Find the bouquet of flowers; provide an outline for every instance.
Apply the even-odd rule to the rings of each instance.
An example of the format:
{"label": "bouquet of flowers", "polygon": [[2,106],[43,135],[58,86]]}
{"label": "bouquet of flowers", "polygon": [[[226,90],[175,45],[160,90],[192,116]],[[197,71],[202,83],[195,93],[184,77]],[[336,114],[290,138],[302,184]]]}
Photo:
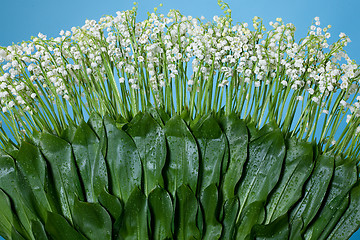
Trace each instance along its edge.
{"label": "bouquet of flowers", "polygon": [[102,17],[99,21],[86,20],[84,26],[61,32],[59,37],[49,38],[41,33],[30,41],[0,48],[0,103],[2,123],[0,134],[0,235],[8,239],[315,239],[347,239],[360,227],[360,189],[357,163],[360,158],[360,66],[349,58],[343,48],[351,41],[343,32],[333,44],[328,43],[331,25],[321,28],[319,18],[315,18],[306,36],[299,41],[294,40],[295,26],[278,18],[267,27],[259,17],[254,17],[252,27],[245,23],[234,23],[227,3],[218,1],[225,14],[209,20],[182,15],[179,11],[172,10],[166,15],[158,13],[157,8],[143,21],[137,21],[137,2],[133,9]]}

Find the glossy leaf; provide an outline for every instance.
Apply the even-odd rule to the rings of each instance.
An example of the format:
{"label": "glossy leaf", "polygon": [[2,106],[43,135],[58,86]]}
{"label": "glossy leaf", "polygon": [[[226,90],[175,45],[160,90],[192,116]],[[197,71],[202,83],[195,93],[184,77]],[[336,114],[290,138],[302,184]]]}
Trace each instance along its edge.
{"label": "glossy leaf", "polygon": [[[14,161],[11,156],[8,155],[2,151],[0,151],[0,189],[2,189],[14,203],[14,208],[15,212],[28,235],[31,236],[31,221],[37,219],[37,217],[34,213],[35,209],[33,208],[34,206],[33,199],[25,199],[21,190],[25,189],[29,186],[26,184],[20,184],[19,180],[19,175]],[[28,188],[25,193],[29,193],[29,189]]]}
{"label": "glossy leaf", "polygon": [[177,115],[170,119],[166,124],[164,129],[166,137],[168,144],[168,164],[165,169],[165,173],[167,184],[167,188],[170,193],[175,197],[175,190],[183,184],[190,186],[192,192],[196,192],[198,178],[199,164],[199,154],[196,142],[193,136],[184,122],[181,117]]}
{"label": "glossy leaf", "polygon": [[0,189],[0,210],[1,208],[0,215],[0,235],[6,238],[10,239],[11,235],[12,229],[16,221],[12,211],[10,201],[7,195]]}
{"label": "glossy leaf", "polygon": [[96,135],[92,130],[86,122],[82,122],[78,127],[75,133],[72,144],[73,149],[77,165],[85,191],[86,199],[89,202],[98,202],[98,197],[104,188],[108,186],[108,178],[107,169],[104,157],[101,151],[101,147],[100,142]]}
{"label": "glossy leaf", "polygon": [[327,239],[331,240],[342,239],[346,239],[350,238],[351,235],[359,229],[360,225],[360,186],[359,181],[356,186],[351,190],[350,195],[350,204],[337,223],[334,227],[331,233],[328,237]]}
{"label": "glossy leaf", "polygon": [[313,167],[313,153],[311,144],[304,142],[299,142],[294,139],[289,139],[287,142],[287,150],[284,164],[285,164],[281,177],[276,187],[272,193],[266,208],[267,213],[266,220],[266,225],[288,212],[291,207],[301,198],[303,185],[310,175]]}
{"label": "glossy leaf", "polygon": [[211,184],[204,190],[201,193],[200,199],[201,203],[202,211],[204,214],[204,230],[203,239],[219,239],[221,235],[222,229],[222,225],[219,223],[218,218],[218,209],[219,201],[218,190],[215,184]]}
{"label": "glossy leaf", "polygon": [[244,165],[246,161],[248,153],[248,134],[246,126],[243,120],[240,120],[235,114],[231,114],[231,115],[224,117],[220,120],[219,124],[222,130],[225,134],[228,142],[229,160],[225,157],[223,161],[229,161],[228,165],[226,162],[222,163],[228,166],[225,174],[222,185],[222,190],[225,199],[229,199],[234,197],[235,192],[235,188],[240,179],[242,175]]}
{"label": "glossy leaf", "polygon": [[171,227],[173,220],[173,206],[171,198],[169,193],[164,189],[160,187],[156,187],[149,195],[148,197],[150,212],[151,210],[152,228],[152,234],[153,238],[158,240],[163,239],[173,239]]}
{"label": "glossy leaf", "polygon": [[53,177],[55,178],[54,182],[58,197],[61,205],[61,209],[63,214],[72,223],[71,210],[74,203],[74,199],[78,197],[83,199],[83,194],[75,163],[72,151],[71,145],[65,141],[55,136],[48,133],[43,132],[41,135],[40,142],[41,150],[50,165]]}
{"label": "glossy leaf", "polygon": [[292,211],[290,217],[290,221],[293,222],[296,218],[302,217],[304,226],[304,230],[317,213],[319,209],[324,198],[334,171],[334,157],[330,155],[320,155],[316,161],[314,170],[305,186],[303,196],[301,200],[295,207]]}
{"label": "glossy leaf", "polygon": [[241,213],[240,218],[238,222],[238,226],[236,238],[237,240],[246,239],[246,236],[250,235],[252,229],[254,225],[259,224],[260,224],[264,221],[265,213],[264,206],[264,202],[256,201],[255,201],[245,207],[243,211]]}
{"label": "glossy leaf", "polygon": [[289,238],[289,228],[288,217],[286,213],[285,215],[281,216],[271,223],[267,225],[255,225],[251,231],[252,239],[261,240],[288,240]]}
{"label": "glossy leaf", "polygon": [[142,163],[144,175],[144,182],[145,194],[147,195],[158,185],[162,187],[164,186],[162,175],[162,170],[165,164],[167,150],[164,132],[160,126],[148,113],[144,113],[142,117],[137,121],[131,124],[127,131],[134,141],[136,145],[139,152]]}
{"label": "glossy leaf", "polygon": [[212,184],[219,184],[223,159],[225,151],[225,144],[226,138],[215,119],[210,115],[201,121],[200,120],[192,130],[195,138],[198,142],[200,155],[200,165],[199,183],[200,187],[199,191],[201,192],[205,189]]}
{"label": "glossy leaf", "polygon": [[109,192],[120,198],[123,202],[127,202],[130,195],[134,188],[141,185],[141,181],[142,169],[140,157],[137,149],[135,144],[129,135],[125,131],[121,130],[116,127],[114,122],[107,117],[104,122],[106,130],[108,151],[106,156],[106,160],[109,167],[109,177],[110,175]]}
{"label": "glossy leaf", "polygon": [[35,239],[38,240],[47,240],[49,239],[46,233],[44,225],[39,221],[33,221],[32,224],[32,230],[34,234]]}
{"label": "glossy leaf", "polygon": [[307,239],[312,239],[316,240],[320,238],[321,234],[323,238],[325,238],[327,227],[333,228],[340,217],[339,210],[342,209],[345,211],[345,209],[340,207],[344,202],[348,202],[345,199],[352,187],[357,181],[357,172],[356,163],[352,161],[343,161],[335,168],[334,175],[329,188],[329,192],[324,203],[324,208],[320,212],[316,219],[312,224],[307,231],[306,235],[305,235]]}
{"label": "glossy leaf", "polygon": [[45,224],[45,228],[46,232],[50,235],[52,239],[57,240],[71,239],[82,240],[86,240],[87,238],[82,235],[82,234],[78,232],[67,222],[65,218],[60,215],[55,213],[50,212],[49,211],[47,220]]}
{"label": "glossy leaf", "polygon": [[196,224],[196,217],[198,213],[198,203],[194,193],[190,188],[183,184],[180,186],[176,192],[177,202],[176,200],[175,219],[175,239],[200,239],[200,232]]}
{"label": "glossy leaf", "polygon": [[114,220],[116,220],[121,216],[123,209],[123,207],[119,199],[115,196],[110,194],[104,189],[103,190],[99,197],[99,201],[102,206],[106,209]]}
{"label": "glossy leaf", "polygon": [[92,240],[106,239],[111,240],[112,228],[112,222],[110,217],[106,210],[102,206],[97,203],[82,202],[75,200],[73,211],[73,219],[75,227],[85,236],[89,239]]}
{"label": "glossy leaf", "polygon": [[34,202],[36,202],[36,209],[39,213],[43,221],[45,220],[47,211],[51,211],[52,209],[51,205],[47,197],[45,190],[47,170],[46,163],[39,149],[29,143],[23,142],[20,148],[16,159],[18,168],[21,171],[25,178],[27,180],[36,199]]}
{"label": "glossy leaf", "polygon": [[268,195],[276,185],[279,179],[286,151],[284,141],[281,133],[279,130],[275,130],[249,143],[249,158],[244,173],[244,177],[240,184],[238,194],[240,202],[240,212],[247,206],[254,202],[266,202]]}
{"label": "glossy leaf", "polygon": [[240,204],[238,199],[236,196],[226,201],[223,206],[223,216],[222,225],[223,223],[222,239],[234,239],[236,231],[236,221],[238,214],[240,206]]}
{"label": "glossy leaf", "polygon": [[90,116],[88,122],[88,124],[91,128],[96,134],[100,142],[99,144],[100,144],[101,151],[105,159],[107,150],[107,144],[106,131],[104,125],[103,120],[100,115],[96,114],[98,113],[93,112]]}
{"label": "glossy leaf", "polygon": [[120,239],[145,239],[143,240],[149,239],[148,230],[147,214],[148,210],[147,200],[144,194],[136,187],[132,192],[124,208],[124,212],[122,218],[122,224],[118,235]]}

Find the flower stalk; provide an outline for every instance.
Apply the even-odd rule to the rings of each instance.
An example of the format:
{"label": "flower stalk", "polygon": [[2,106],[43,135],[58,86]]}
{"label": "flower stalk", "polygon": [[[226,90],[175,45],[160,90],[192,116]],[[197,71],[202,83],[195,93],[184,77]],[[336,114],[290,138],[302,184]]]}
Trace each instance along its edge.
{"label": "flower stalk", "polygon": [[[49,39],[41,33],[30,41],[6,47],[0,47],[0,104],[3,121],[18,145],[24,136],[30,137],[33,131],[50,131],[60,135],[68,124],[76,125],[93,112],[116,119],[120,115],[129,121],[140,111],[145,111],[151,105],[157,109],[161,108],[171,116],[180,115],[186,111],[191,119],[212,112],[218,115],[223,111],[226,115],[235,114],[261,127],[269,121],[276,121],[286,136],[295,136],[299,139],[314,140],[322,144],[324,152],[331,151],[359,158],[360,106],[359,88],[360,84],[359,66],[346,54],[344,47],[351,41],[343,32],[333,44],[329,44],[331,26],[321,27],[319,18],[315,18],[306,36],[297,43],[294,38],[295,27],[292,23],[285,24],[281,18],[269,23],[270,31],[259,17],[254,17],[251,30],[248,23],[234,23],[231,17],[231,10],[226,3],[218,1],[225,15],[215,17],[211,20],[183,16],[179,11],[172,10],[166,15],[154,11],[143,21],[137,21],[137,3],[131,11],[116,12],[116,16],[105,16],[98,21],[86,20],[85,25],[79,28],[74,27],[69,31],[61,31],[59,37]],[[1,145],[5,146],[9,140],[4,133],[0,137]],[[344,128],[339,127],[346,120],[347,124]]]}

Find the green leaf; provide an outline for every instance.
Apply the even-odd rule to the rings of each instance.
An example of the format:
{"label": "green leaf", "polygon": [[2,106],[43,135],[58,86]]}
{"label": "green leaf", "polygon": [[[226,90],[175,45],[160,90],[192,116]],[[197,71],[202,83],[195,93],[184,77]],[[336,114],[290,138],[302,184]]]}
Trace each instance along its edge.
{"label": "green leaf", "polygon": [[164,185],[162,174],[162,170],[165,164],[167,151],[166,146],[166,142],[164,132],[160,126],[148,113],[144,113],[142,117],[138,121],[130,123],[130,127],[127,131],[134,141],[136,145],[139,152],[142,163],[144,175],[144,182],[145,194],[147,195],[158,185],[163,187]]}
{"label": "green leaf", "polygon": [[252,239],[261,240],[261,239],[266,240],[288,240],[289,238],[289,227],[288,218],[287,214],[277,218],[276,220],[271,223],[267,225],[255,225],[251,231]]}
{"label": "green leaf", "polygon": [[150,114],[155,121],[163,128],[164,127],[166,122],[170,119],[168,115],[164,112],[164,110],[160,108],[156,108],[150,104],[147,107],[146,111]]}
{"label": "green leaf", "polygon": [[115,196],[110,194],[104,189],[103,190],[99,197],[99,201],[102,206],[107,210],[113,219],[113,220],[117,220],[121,215],[123,210],[123,207],[119,199]]}
{"label": "green leaf", "polygon": [[39,221],[32,221],[32,229],[34,236],[36,240],[48,240],[48,236],[47,235],[43,224]]}
{"label": "green leaf", "polygon": [[41,150],[44,155],[46,159],[49,163],[52,174],[54,178],[54,182],[57,194],[61,205],[61,209],[64,216],[72,223],[71,210],[74,203],[74,199],[78,197],[83,198],[83,194],[75,163],[71,145],[64,140],[48,133],[43,132],[40,138],[40,142]]}
{"label": "green leaf", "polygon": [[349,239],[351,235],[357,231],[359,229],[360,225],[360,185],[359,179],[355,187],[351,190],[350,195],[350,203],[344,214],[343,214],[330,234],[327,239],[330,240],[335,239],[333,240],[340,239]]}
{"label": "green leaf", "polygon": [[303,220],[304,230],[317,213],[319,209],[327,191],[329,184],[333,174],[334,168],[334,157],[329,154],[319,156],[316,161],[314,170],[305,186],[304,192],[303,196],[301,200],[295,207],[292,211],[290,217],[291,224],[296,218],[302,217]]}
{"label": "green leaf", "polygon": [[150,212],[151,210],[152,222],[152,232],[153,239],[173,239],[171,228],[173,219],[173,206],[171,198],[168,192],[164,189],[160,187],[156,187],[149,195],[148,197]]}
{"label": "green leaf", "polygon": [[[20,182],[20,177],[14,161],[11,156],[8,155],[1,150],[0,151],[0,187],[9,197],[13,202],[15,211],[18,217],[26,232],[28,238],[31,238],[31,220],[35,220],[37,218],[32,210],[34,205],[33,198],[25,198],[21,191],[21,190],[25,190],[29,186]],[[29,193],[29,188],[24,192]],[[18,228],[16,230],[20,231]]]}
{"label": "green leaf", "polygon": [[[312,224],[307,231],[305,235],[307,239],[319,239],[321,234],[324,239],[327,232],[323,232],[331,228],[333,228],[340,217],[339,208],[345,201],[344,200],[347,196],[352,187],[356,183],[357,177],[357,172],[356,163],[348,158],[347,161],[342,161],[340,165],[336,166],[333,178],[330,185],[328,194],[325,202],[324,207],[320,212],[316,219]],[[346,209],[340,207],[344,212]]]}
{"label": "green leaf", "polygon": [[110,240],[112,232],[112,222],[110,217],[106,210],[102,206],[97,203],[80,202],[76,198],[73,210],[73,219],[75,227],[85,236],[89,239],[92,240],[106,239]]}
{"label": "green leaf", "polygon": [[244,177],[240,184],[238,195],[240,202],[240,213],[247,206],[254,202],[265,202],[267,199],[269,194],[278,182],[280,175],[285,155],[285,146],[282,134],[279,129],[266,134],[249,143],[249,158],[244,171]]}
{"label": "green leaf", "polygon": [[45,190],[47,170],[46,163],[39,149],[31,144],[24,142],[22,142],[21,146],[18,153],[16,160],[17,166],[24,176],[24,177],[28,182],[34,195],[35,199],[34,201],[36,205],[35,208],[43,222],[46,218],[47,211],[52,211],[51,205],[47,197]]}
{"label": "green leaf", "polygon": [[225,150],[226,145],[225,144],[226,138],[215,119],[210,115],[203,120],[199,121],[197,125],[192,129],[194,136],[197,141],[199,146],[200,157],[199,184],[201,188],[197,190],[201,192],[206,188],[212,184],[219,185],[220,178],[222,165],[222,161],[224,156]]}
{"label": "green leaf", "polygon": [[88,124],[91,128],[96,134],[100,142],[99,144],[100,144],[101,151],[105,159],[106,156],[107,150],[107,142],[105,126],[104,127],[103,119],[100,115],[95,112],[92,112],[89,118],[88,123]]}
{"label": "green leaf", "polygon": [[76,126],[72,125],[70,125],[66,127],[62,132],[60,136],[61,139],[65,140],[70,143],[72,142],[76,131]]}
{"label": "green leaf", "polygon": [[264,221],[265,213],[264,206],[264,202],[259,201],[255,201],[245,207],[243,211],[241,213],[240,218],[237,224],[238,224],[237,234],[236,238],[237,240],[244,239],[250,234],[252,229],[254,225],[259,224],[260,224]]}
{"label": "green leaf", "polygon": [[223,207],[223,211],[224,215],[222,221],[223,226],[222,239],[234,239],[235,235],[236,225],[236,219],[238,215],[240,204],[238,199],[236,196],[232,198],[228,200],[227,199]]}
{"label": "green leaf", "polygon": [[149,239],[148,230],[147,214],[148,210],[147,201],[146,196],[136,187],[132,192],[127,202],[126,203],[122,217],[122,224],[119,233],[119,239],[126,239],[124,240],[132,239],[136,240],[137,239]]}
{"label": "green leaf", "polygon": [[55,213],[49,212],[48,215],[47,220],[45,224],[45,228],[46,232],[50,234],[51,238],[55,240],[73,239],[80,240],[86,240],[87,238],[82,235],[82,234],[78,232],[69,224],[65,218],[60,215]]}
{"label": "green leaf", "polygon": [[114,122],[109,118],[105,118],[104,122],[106,130],[108,150],[106,157],[107,162],[109,169],[110,182],[109,183],[109,192],[120,198],[123,202],[127,202],[130,195],[134,188],[141,185],[142,167],[140,157],[137,149],[135,144],[129,135],[125,131],[121,130],[116,127]]}
{"label": "green leaf", "polygon": [[303,185],[310,175],[313,168],[313,153],[311,144],[304,142],[300,142],[295,139],[289,139],[287,142],[287,150],[285,160],[285,166],[281,177],[276,187],[270,196],[271,196],[266,206],[267,214],[265,223],[267,224],[273,221],[277,218],[283,215],[301,198]]}
{"label": "green leaf", "polygon": [[92,130],[87,123],[81,122],[76,131],[73,140],[72,145],[76,161],[84,188],[87,202],[98,202],[98,196],[100,195],[104,188],[108,186],[108,178],[107,169],[104,157],[101,151],[101,147],[100,142],[96,135]]}
{"label": "green leaf", "polygon": [[291,223],[290,224],[290,233],[289,240],[303,240],[304,238],[301,232],[304,226],[304,223],[302,217],[296,219]]}
{"label": "green leaf", "polygon": [[25,239],[17,230],[13,228],[12,230],[11,237],[12,240],[25,240]]}
{"label": "green leaf", "polygon": [[10,239],[13,226],[14,226],[16,220],[13,214],[11,207],[10,201],[7,195],[0,189],[0,210],[1,208],[0,215],[0,235],[8,239]]}
{"label": "green leaf", "polygon": [[[243,120],[240,120],[234,113],[221,119],[219,123],[221,128],[225,134],[227,138],[229,146],[229,165],[225,162],[222,164],[228,165],[223,181],[222,187],[222,191],[224,195],[224,199],[226,200],[234,197],[235,192],[235,188],[240,179],[242,175],[244,165],[247,159],[248,151],[248,134],[246,126]],[[224,161],[228,161],[228,159],[224,158]]]}
{"label": "green leaf", "polygon": [[333,210],[332,214],[329,218],[323,225],[321,221],[317,219],[315,223],[314,222],[314,227],[315,231],[312,229],[308,230],[307,235],[306,234],[307,239],[316,239],[316,238],[318,234],[316,232],[314,235],[312,231],[317,232],[318,230],[321,234],[317,239],[318,240],[327,240],[330,234],[333,230],[348,207],[350,202],[350,194],[349,194],[344,198],[343,198],[339,205],[335,207],[336,208],[331,210]]}
{"label": "green leaf", "polygon": [[177,199],[175,213],[175,238],[180,240],[185,239],[200,239],[200,232],[196,224],[196,218],[198,211],[198,203],[194,193],[190,188],[183,184],[176,190],[176,195]]}
{"label": "green leaf", "polygon": [[221,236],[222,229],[222,225],[218,222],[218,208],[219,203],[218,190],[215,184],[210,184],[205,190],[201,192],[201,198],[200,196],[202,211],[204,214],[205,223],[204,224],[204,230],[203,239],[219,239]]}
{"label": "green leaf", "polygon": [[193,192],[196,192],[198,178],[199,164],[199,155],[197,145],[195,140],[185,123],[180,116],[176,115],[167,122],[164,129],[166,137],[168,144],[168,164],[165,168],[165,174],[167,182],[167,188],[174,197],[177,188],[183,184],[190,186],[190,187]]}

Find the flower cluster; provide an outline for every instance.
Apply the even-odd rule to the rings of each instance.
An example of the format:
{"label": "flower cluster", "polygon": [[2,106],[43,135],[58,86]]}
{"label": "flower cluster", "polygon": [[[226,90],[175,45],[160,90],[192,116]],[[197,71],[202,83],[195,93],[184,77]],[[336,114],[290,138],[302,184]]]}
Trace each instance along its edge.
{"label": "flower cluster", "polygon": [[[338,40],[329,45],[331,25],[322,28],[317,16],[306,37],[297,42],[294,38],[295,27],[292,23],[285,24],[280,17],[266,26],[260,18],[254,16],[251,28],[248,23],[234,24],[231,18],[231,11],[226,4],[219,1],[226,16],[214,16],[212,21],[183,15],[178,11],[172,10],[166,15],[155,12],[150,14],[145,21],[136,22],[137,8],[101,18],[98,22],[94,20],[86,20],[84,26],[61,32],[59,37],[47,39],[46,35],[40,33],[30,41],[6,47],[0,47],[0,102],[2,118],[10,129],[20,128],[23,132],[12,131],[18,141],[21,134],[30,135],[35,130],[53,130],[59,134],[68,123],[77,123],[85,117],[84,111],[88,112],[95,111],[103,115],[107,114],[116,119],[120,113],[127,121],[151,105],[165,110],[170,116],[188,111],[190,118],[211,112],[220,113],[224,107],[226,115],[234,112],[241,117],[249,119],[260,127],[267,121],[276,121],[285,133],[307,139],[315,137],[315,133],[320,134],[324,150],[346,151],[347,155],[359,155],[360,127],[359,67],[346,53],[343,49],[351,40],[342,32]],[[344,119],[347,123],[346,129],[340,129],[339,125]],[[4,130],[0,140],[8,140]],[[335,143],[335,134],[340,136]]]}

